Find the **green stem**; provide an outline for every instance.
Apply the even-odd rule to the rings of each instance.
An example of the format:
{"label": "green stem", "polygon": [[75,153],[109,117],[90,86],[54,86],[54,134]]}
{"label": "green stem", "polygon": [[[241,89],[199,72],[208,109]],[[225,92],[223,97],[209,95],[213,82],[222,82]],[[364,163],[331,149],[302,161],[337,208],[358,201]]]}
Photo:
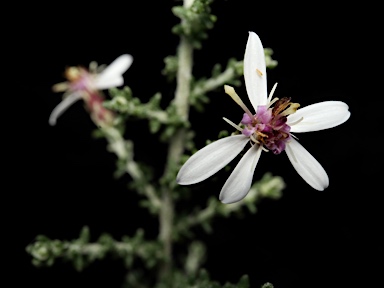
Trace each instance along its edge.
{"label": "green stem", "polygon": [[188,99],[190,94],[190,84],[192,76],[192,71],[193,49],[191,44],[186,37],[181,37],[180,43],[178,49],[178,62],[177,85],[175,95],[174,103],[176,107],[178,115],[184,120],[188,120],[189,108],[189,103]]}
{"label": "green stem", "polygon": [[232,67],[228,67],[224,72],[213,78],[211,78],[205,81],[203,86],[196,86],[193,90],[191,94],[193,95],[197,95],[206,94],[206,93],[215,89],[219,87],[222,87],[231,80],[233,80],[236,76],[237,75],[235,69]]}
{"label": "green stem", "polygon": [[[191,44],[186,38],[182,36],[177,50],[178,58],[177,86],[175,93],[174,103],[178,114],[181,119],[187,121],[189,112],[189,105],[190,87],[192,74],[193,49]],[[164,246],[164,262],[159,272],[160,273],[159,277],[163,279],[168,279],[172,270],[172,249],[173,241],[172,236],[173,232],[174,212],[174,205],[172,195],[172,191],[170,187],[166,186],[162,190],[161,200],[162,202],[160,213],[160,225],[159,238]],[[182,127],[170,140],[167,161],[165,168],[164,175],[168,175],[176,163],[179,163],[184,152],[186,130]],[[188,7],[193,4],[193,0],[184,0],[184,7]]]}
{"label": "green stem", "polygon": [[132,179],[138,183],[143,182],[144,186],[140,188],[142,193],[146,196],[153,206],[154,209],[159,210],[161,203],[159,197],[157,196],[154,188],[151,184],[146,182],[143,172],[140,168],[138,164],[134,160],[133,153],[133,142],[125,140],[122,135],[118,130],[113,127],[108,126],[103,128],[102,128],[109,143],[108,149],[112,152],[116,154],[119,159],[124,159],[126,162],[126,171],[132,178]]}

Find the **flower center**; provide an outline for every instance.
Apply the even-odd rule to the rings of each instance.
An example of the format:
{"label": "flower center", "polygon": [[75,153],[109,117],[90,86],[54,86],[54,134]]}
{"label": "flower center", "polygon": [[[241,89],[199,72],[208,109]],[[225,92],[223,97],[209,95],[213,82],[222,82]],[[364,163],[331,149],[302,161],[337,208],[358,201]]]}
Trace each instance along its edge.
{"label": "flower center", "polygon": [[66,78],[69,80],[71,89],[74,91],[79,90],[92,90],[94,89],[92,81],[92,75],[85,69],[81,67],[70,67],[66,69],[65,74]]}
{"label": "flower center", "polygon": [[[255,142],[264,146],[275,154],[279,154],[285,150],[286,142],[291,138],[290,131],[291,127],[286,124],[287,116],[296,112],[300,105],[297,103],[292,103],[290,98],[285,97],[281,99],[276,98],[267,105],[259,105],[255,114],[252,118],[248,113],[244,113],[241,122],[244,126],[242,133],[250,138]],[[271,107],[272,103],[275,106]]]}

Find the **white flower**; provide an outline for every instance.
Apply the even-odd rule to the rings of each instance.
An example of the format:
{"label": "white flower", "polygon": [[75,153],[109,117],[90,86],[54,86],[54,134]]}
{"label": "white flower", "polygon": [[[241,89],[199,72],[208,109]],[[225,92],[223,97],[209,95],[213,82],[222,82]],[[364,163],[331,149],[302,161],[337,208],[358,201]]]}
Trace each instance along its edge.
{"label": "white flower", "polygon": [[52,89],[56,92],[65,92],[63,95],[63,101],[58,104],[51,113],[49,120],[50,125],[55,125],[58,117],[69,107],[79,99],[83,99],[90,110],[98,114],[98,118],[106,116],[101,113],[107,111],[101,106],[102,99],[101,94],[97,91],[123,85],[124,83],[123,75],[133,62],[133,57],[128,54],[123,54],[116,59],[108,66],[99,73],[95,72],[96,68],[94,66],[91,72],[82,67],[70,67],[66,69],[65,74],[68,81],[66,82],[55,84]]}
{"label": "white flower", "polygon": [[324,190],[330,183],[326,172],[320,164],[294,137],[293,132],[309,132],[331,128],[346,122],[350,116],[347,105],[343,102],[337,101],[327,101],[318,103],[299,109],[299,104],[290,102],[290,98],[271,99],[277,84],[275,84],[268,98],[267,89],[266,66],[263,46],[258,36],[254,32],[250,32],[244,56],[244,76],[247,94],[256,114],[252,114],[236,93],[232,87],[226,85],[225,90],[245,112],[239,126],[225,118],[227,122],[242,133],[220,139],[206,146],[191,156],[178,172],[176,182],[181,185],[190,185],[204,180],[216,173],[234,159],[243,149],[250,142],[250,147],[240,160],[222,188],[219,198],[223,203],[231,203],[239,201],[247,195],[250,189],[255,169],[262,151],[272,151],[275,155],[285,151],[294,168],[305,181],[316,190]]}

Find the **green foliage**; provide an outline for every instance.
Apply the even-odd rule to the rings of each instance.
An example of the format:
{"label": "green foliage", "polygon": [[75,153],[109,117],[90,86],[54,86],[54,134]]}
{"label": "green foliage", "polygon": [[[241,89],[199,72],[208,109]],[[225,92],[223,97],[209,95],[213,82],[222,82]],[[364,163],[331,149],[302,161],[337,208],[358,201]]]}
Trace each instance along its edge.
{"label": "green foliage", "polygon": [[224,86],[224,84],[230,84],[234,86],[240,86],[241,84],[239,77],[243,75],[243,65],[242,61],[238,61],[233,58],[229,59],[225,70],[223,70],[220,64],[214,65],[211,75],[208,79],[204,77],[194,81],[192,85],[191,93],[189,99],[190,105],[194,107],[197,111],[202,112],[204,111],[204,106],[209,103],[209,98],[207,95],[208,92],[214,91]]}
{"label": "green foliage", "polygon": [[163,126],[164,128],[160,136],[160,140],[166,143],[173,134],[181,127],[189,128],[189,123],[181,119],[176,110],[172,102],[165,110],[160,106],[162,97],[160,92],[153,95],[147,103],[142,103],[140,99],[136,97],[133,97],[132,92],[126,85],[123,89],[114,88],[110,89],[111,100],[107,100],[103,103],[105,107],[117,113],[120,117],[125,119],[132,118],[148,120],[149,130],[152,134],[158,133]]}
{"label": "green foliage", "polygon": [[124,236],[121,241],[116,241],[113,237],[106,233],[102,234],[96,242],[90,242],[89,228],[85,226],[81,231],[79,238],[71,241],[52,240],[43,235],[37,236],[35,242],[26,247],[26,251],[33,257],[32,264],[36,266],[50,266],[54,264],[57,259],[72,262],[77,271],[81,271],[86,267],[95,261],[103,259],[108,255],[122,258],[127,268],[131,268],[136,257],[140,258],[146,265],[147,268],[152,268],[162,257],[161,246],[158,241],[148,241],[144,239],[144,231],[139,228],[133,237]]}
{"label": "green foliage", "polygon": [[56,258],[61,256],[64,249],[64,246],[62,242],[58,240],[54,240],[52,241],[45,236],[42,235],[38,235],[34,243],[30,244],[26,247],[26,251],[32,256],[32,264],[38,267],[43,266],[52,266],[54,263]]}
{"label": "green foliage", "polygon": [[172,8],[173,14],[181,19],[181,22],[173,27],[172,32],[180,36],[186,37],[195,49],[200,49],[202,45],[201,46],[201,41],[208,37],[207,30],[212,29],[217,19],[215,15],[210,14],[211,10],[210,5],[214,0],[195,0],[191,7],[176,6]]}
{"label": "green foliage", "polygon": [[229,132],[226,130],[221,130],[218,135],[218,139],[223,138],[229,136]]}
{"label": "green foliage", "polygon": [[278,61],[272,59],[273,51],[271,48],[264,48],[265,59],[267,68],[273,69],[274,68],[278,65]]}
{"label": "green foliage", "polygon": [[285,187],[286,186],[284,181],[282,177],[278,176],[274,176],[269,172],[268,172],[264,174],[262,178],[251,187],[251,192],[254,191],[259,191],[257,192],[261,197],[265,197],[275,199],[279,199],[282,195],[282,191]]}
{"label": "green foliage", "polygon": [[[127,275],[127,280],[126,287],[150,287],[143,285],[147,278],[142,271],[133,269],[136,257],[140,258],[148,269],[154,268],[163,258],[161,246],[158,241],[147,241],[144,237],[144,231],[140,228],[133,237],[124,236],[121,241],[117,241],[107,233],[102,234],[96,242],[90,242],[90,235],[88,227],[86,226],[81,230],[79,238],[71,241],[52,240],[45,236],[40,235],[36,237],[36,241],[26,247],[27,252],[31,254],[33,258],[32,263],[36,266],[52,266],[57,259],[72,262],[76,271],[81,271],[96,260],[101,260],[109,255],[123,259],[124,266],[132,272]],[[185,262],[185,270],[175,269],[170,278],[159,282],[152,286],[157,288],[174,287],[179,287],[192,288],[196,287],[239,288],[246,288],[250,287],[249,279],[248,275],[244,275],[240,278],[239,282],[234,284],[227,282],[223,285],[216,281],[210,279],[208,271],[203,268],[199,268],[205,254],[205,246],[201,242],[195,241],[190,245],[189,253],[189,257]],[[262,288],[272,287],[268,282]],[[168,285],[172,282],[172,286]]]}
{"label": "green foliage", "polygon": [[216,281],[210,279],[210,276],[207,270],[201,268],[196,274],[192,275],[187,275],[184,273],[179,273],[181,272],[174,273],[173,277],[171,281],[172,285],[171,286],[167,283],[160,283],[154,288],[175,288],[179,287],[188,288],[245,288],[250,288],[249,278],[248,275],[245,275],[240,278],[239,282],[234,284],[229,282],[227,282],[223,285]]}
{"label": "green foliage", "polygon": [[164,58],[164,62],[165,66],[161,73],[162,73],[162,75],[166,76],[166,77],[169,82],[174,80],[176,78],[176,74],[178,69],[178,60],[177,56],[168,56]]}
{"label": "green foliage", "polygon": [[274,176],[267,171],[260,180],[255,182],[252,186],[247,196],[241,201],[223,206],[216,196],[209,197],[204,208],[195,206],[193,212],[184,213],[180,212],[178,217],[175,220],[174,237],[176,242],[185,237],[187,238],[191,238],[195,236],[192,228],[198,226],[202,228],[207,233],[211,233],[213,230],[212,226],[213,220],[218,217],[222,217],[227,218],[232,215],[239,217],[244,217],[247,208],[249,213],[256,213],[257,210],[256,205],[261,199],[266,198],[277,199],[281,197],[285,184],[282,178],[278,176]]}

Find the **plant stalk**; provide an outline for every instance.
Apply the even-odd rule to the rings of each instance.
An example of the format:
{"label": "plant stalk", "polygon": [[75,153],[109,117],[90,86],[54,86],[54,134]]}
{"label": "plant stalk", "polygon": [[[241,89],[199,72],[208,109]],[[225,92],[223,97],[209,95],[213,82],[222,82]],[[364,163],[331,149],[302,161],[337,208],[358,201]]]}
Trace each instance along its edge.
{"label": "plant stalk", "polygon": [[[187,37],[181,36],[177,52],[178,58],[178,69],[176,79],[176,88],[174,102],[178,115],[182,120],[187,121],[189,113],[189,98],[191,91],[192,68],[193,58],[193,48]],[[174,205],[171,186],[164,186],[161,192],[162,193],[161,198],[162,203],[159,217],[160,225],[159,238],[163,244],[165,257],[164,262],[159,272],[160,273],[159,277],[162,279],[169,279],[170,274],[172,271],[172,256],[174,213]],[[180,128],[170,140],[168,151],[167,162],[165,168],[164,175],[168,175],[168,173],[172,173],[172,167],[175,167],[175,164],[179,163],[184,152],[185,138],[186,132],[185,128]],[[194,2],[190,0],[184,0],[184,7],[189,7]]]}

